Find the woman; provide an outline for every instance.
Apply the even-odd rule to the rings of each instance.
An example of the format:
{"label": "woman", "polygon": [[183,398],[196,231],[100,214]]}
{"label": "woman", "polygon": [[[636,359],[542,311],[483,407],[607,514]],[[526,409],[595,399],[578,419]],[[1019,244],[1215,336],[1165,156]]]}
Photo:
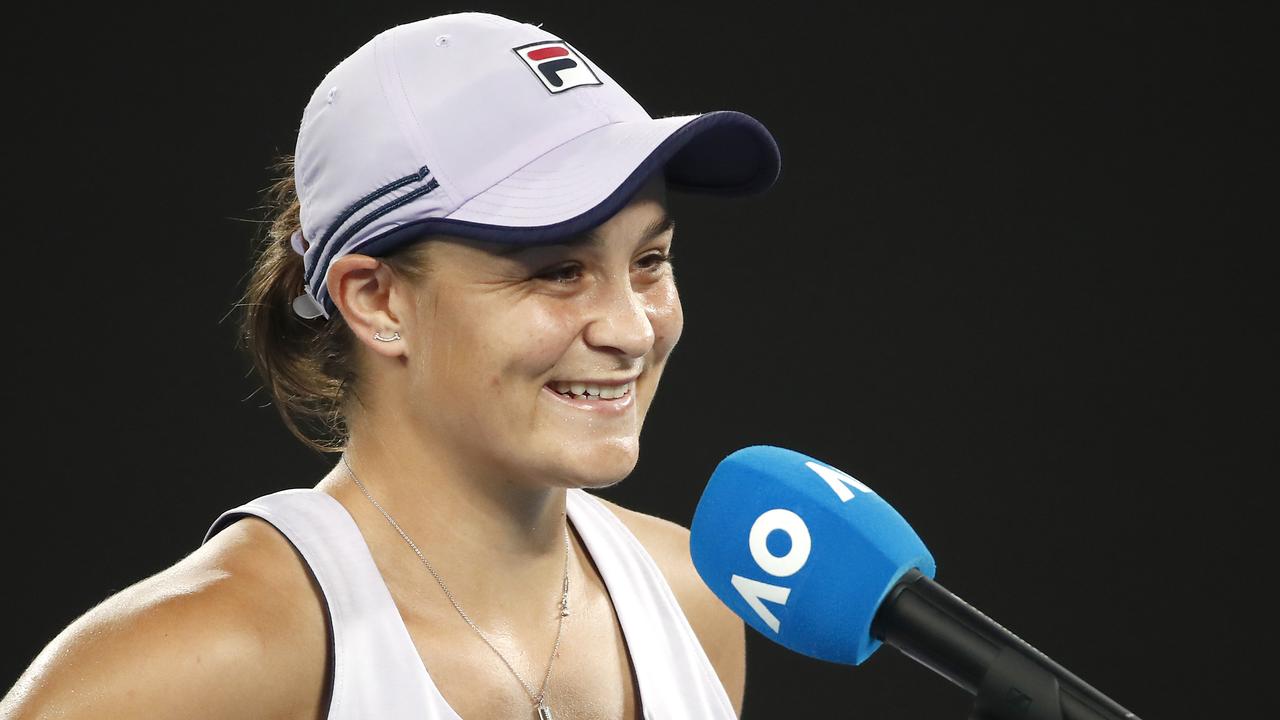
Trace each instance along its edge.
{"label": "woman", "polygon": [[305,109],[294,157],[272,195],[275,215],[244,299],[247,344],[287,426],[309,446],[343,454],[316,487],[272,493],[221,514],[196,553],[95,607],[51,642],[0,707],[7,717],[540,718],[730,717],[740,712],[745,671],[743,625],[706,589],[690,564],[685,528],[602,501],[585,491],[621,482],[636,465],[641,426],[683,322],[670,259],[674,226],[666,211],[666,189],[747,195],[769,188],[778,174],[777,146],[759,122],[733,111],[655,120],[574,47],[538,27],[483,13],[459,13],[399,26],[375,37],[328,73]]}

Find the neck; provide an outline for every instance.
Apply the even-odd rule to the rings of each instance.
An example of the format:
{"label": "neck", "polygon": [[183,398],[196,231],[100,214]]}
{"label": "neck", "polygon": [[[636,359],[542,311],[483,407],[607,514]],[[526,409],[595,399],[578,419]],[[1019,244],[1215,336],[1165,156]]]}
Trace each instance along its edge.
{"label": "neck", "polygon": [[[563,578],[566,489],[503,475],[413,433],[408,423],[367,423],[353,422],[345,457],[362,485],[418,547],[468,613],[478,620],[517,620],[523,604],[527,613],[531,594],[552,596]],[[406,592],[437,585],[407,543],[360,490],[342,459],[316,488],[333,496],[353,515],[394,595],[398,585]],[[437,590],[426,595],[448,603]]]}

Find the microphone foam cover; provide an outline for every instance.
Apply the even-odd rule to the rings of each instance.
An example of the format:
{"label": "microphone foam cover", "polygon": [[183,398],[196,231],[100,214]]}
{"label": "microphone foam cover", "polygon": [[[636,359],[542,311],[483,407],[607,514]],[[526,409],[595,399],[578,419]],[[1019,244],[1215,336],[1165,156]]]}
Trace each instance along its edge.
{"label": "microphone foam cover", "polygon": [[803,453],[762,444],[738,450],[720,462],[704,490],[691,525],[690,545],[693,562],[704,582],[731,609],[763,635],[803,655],[843,664],[860,664],[881,645],[870,634],[871,623],[882,600],[897,581],[913,567],[932,578],[936,571],[934,559],[913,529],[889,504],[862,482]]}

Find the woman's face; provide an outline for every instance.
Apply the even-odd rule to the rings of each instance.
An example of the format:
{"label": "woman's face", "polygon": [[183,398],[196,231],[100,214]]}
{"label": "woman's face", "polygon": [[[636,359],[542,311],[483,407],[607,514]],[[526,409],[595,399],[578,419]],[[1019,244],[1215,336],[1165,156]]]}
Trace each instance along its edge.
{"label": "woman's face", "polygon": [[568,487],[603,487],[624,479],[637,463],[641,428],[668,357],[682,333],[683,315],[672,269],[665,259],[674,235],[667,221],[664,181],[659,173],[619,212],[594,230],[595,238],[566,245],[517,246],[458,239],[434,240],[427,252],[430,273],[419,289],[411,328],[409,380],[414,422],[471,466],[477,463],[513,478],[521,476]]}

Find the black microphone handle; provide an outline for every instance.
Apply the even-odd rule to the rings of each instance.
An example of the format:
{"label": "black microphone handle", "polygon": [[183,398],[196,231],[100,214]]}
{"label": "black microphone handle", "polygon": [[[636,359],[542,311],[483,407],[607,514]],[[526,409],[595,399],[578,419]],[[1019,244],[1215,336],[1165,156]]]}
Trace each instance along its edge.
{"label": "black microphone handle", "polygon": [[914,568],[892,588],[876,613],[871,630],[873,636],[940,674],[978,698],[974,719],[997,720],[1008,718],[1079,720],[1139,720],[1134,715]]}

